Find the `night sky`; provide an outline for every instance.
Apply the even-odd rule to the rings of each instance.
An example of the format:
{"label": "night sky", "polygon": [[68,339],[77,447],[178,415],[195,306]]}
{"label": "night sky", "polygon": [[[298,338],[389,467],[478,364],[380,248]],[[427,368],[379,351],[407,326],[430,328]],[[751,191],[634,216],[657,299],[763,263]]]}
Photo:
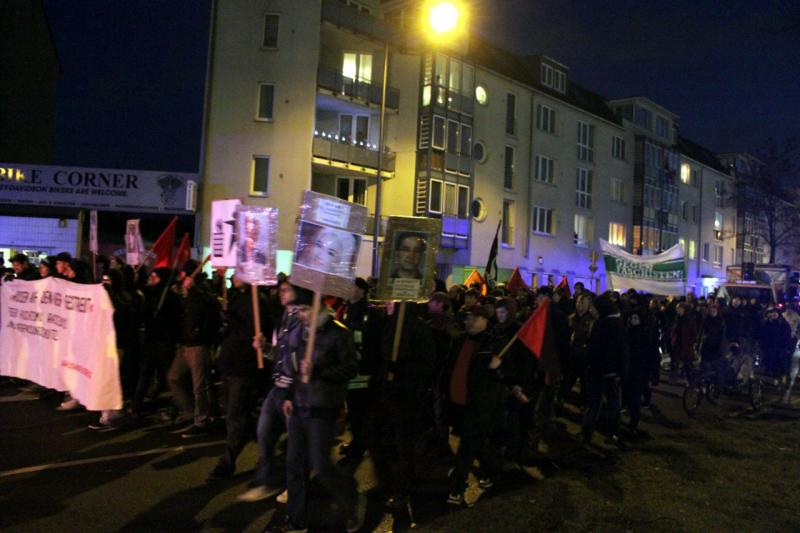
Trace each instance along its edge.
{"label": "night sky", "polygon": [[[544,53],[570,67],[570,78],[607,98],[645,96],[679,115],[682,134],[717,152],[755,150],[771,138],[795,138],[800,124],[800,1],[624,0],[600,1],[538,0],[478,0],[472,11],[473,28],[485,37],[518,54]],[[61,65],[54,164],[197,172],[198,166],[210,0],[43,0]]]}

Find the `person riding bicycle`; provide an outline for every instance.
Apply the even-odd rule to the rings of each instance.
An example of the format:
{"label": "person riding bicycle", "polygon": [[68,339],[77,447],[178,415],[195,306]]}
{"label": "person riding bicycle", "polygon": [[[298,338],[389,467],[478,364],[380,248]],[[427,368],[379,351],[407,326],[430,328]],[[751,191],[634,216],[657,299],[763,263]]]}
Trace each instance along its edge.
{"label": "person riding bicycle", "polygon": [[725,374],[728,364],[724,356],[727,347],[726,340],[726,324],[719,312],[719,307],[717,303],[714,303],[709,306],[708,313],[703,321],[699,332],[698,351],[701,358],[701,370],[709,372],[714,372],[720,389],[724,383]]}

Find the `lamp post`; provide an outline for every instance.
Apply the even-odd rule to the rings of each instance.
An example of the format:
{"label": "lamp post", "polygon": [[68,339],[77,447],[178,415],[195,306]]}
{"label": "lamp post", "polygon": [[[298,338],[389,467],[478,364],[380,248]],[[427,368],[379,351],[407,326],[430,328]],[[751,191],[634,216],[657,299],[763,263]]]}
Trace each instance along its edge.
{"label": "lamp post", "polygon": [[[384,43],[384,54],[379,123],[379,134],[376,185],[376,197],[373,229],[374,233],[372,254],[371,275],[376,278],[379,274],[379,238],[381,226],[382,200],[382,187],[383,141],[385,127],[386,101],[389,55],[389,43],[387,39]],[[460,10],[454,2],[448,1],[437,1],[431,3],[429,7],[426,28],[441,37],[448,35],[456,30],[460,20]]]}

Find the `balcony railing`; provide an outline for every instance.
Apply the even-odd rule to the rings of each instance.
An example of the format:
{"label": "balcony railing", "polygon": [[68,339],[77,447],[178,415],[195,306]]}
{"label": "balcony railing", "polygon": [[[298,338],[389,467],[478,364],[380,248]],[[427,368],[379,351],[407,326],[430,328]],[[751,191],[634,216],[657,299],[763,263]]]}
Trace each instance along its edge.
{"label": "balcony railing", "polygon": [[[361,80],[356,80],[343,74],[340,70],[331,67],[320,65],[318,69],[318,86],[338,96],[345,96],[355,100],[359,100],[365,103],[380,106],[381,100],[382,85],[379,83]],[[387,87],[386,98],[386,108],[397,110],[399,106],[399,91],[392,87]]]}
{"label": "balcony railing", "polygon": [[[315,130],[312,149],[314,158],[335,166],[339,166],[353,170],[376,174],[378,166],[378,152],[376,146],[349,140],[334,134],[329,134]],[[384,150],[381,168],[383,177],[392,177],[395,170],[396,153]]]}

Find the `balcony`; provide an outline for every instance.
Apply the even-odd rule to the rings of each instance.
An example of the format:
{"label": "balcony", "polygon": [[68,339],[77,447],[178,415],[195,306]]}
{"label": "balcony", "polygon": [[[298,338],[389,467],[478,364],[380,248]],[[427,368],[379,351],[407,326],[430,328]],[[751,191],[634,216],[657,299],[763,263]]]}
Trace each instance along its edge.
{"label": "balcony", "polygon": [[465,218],[459,218],[454,216],[442,215],[442,228],[441,247],[445,248],[460,249],[464,249],[468,248],[469,242],[469,219]]}
{"label": "balcony", "polygon": [[[337,97],[360,102],[366,105],[381,106],[381,101],[382,84],[376,82],[358,81],[344,75],[341,70],[326,66],[320,65],[318,69],[318,79],[317,83],[319,88]],[[399,90],[387,86],[386,99],[386,105],[387,109],[397,110],[399,106]]]}
{"label": "balcony", "polygon": [[[315,131],[312,145],[313,163],[354,171],[362,174],[377,175],[378,161],[378,153],[377,146],[362,142],[348,141],[335,134],[331,134],[324,132]],[[385,178],[394,178],[396,154],[385,149],[381,165],[381,175]]]}

